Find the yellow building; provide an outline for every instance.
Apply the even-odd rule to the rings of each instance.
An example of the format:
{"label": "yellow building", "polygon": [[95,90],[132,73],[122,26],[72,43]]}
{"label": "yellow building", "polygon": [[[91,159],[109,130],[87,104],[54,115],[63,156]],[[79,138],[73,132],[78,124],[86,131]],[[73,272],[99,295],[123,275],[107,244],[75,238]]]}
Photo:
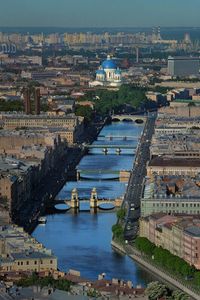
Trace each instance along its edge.
{"label": "yellow building", "polygon": [[0,229],[0,273],[9,272],[25,272],[30,271],[35,272],[47,271],[51,272],[52,271],[57,270],[57,258],[50,252],[52,251],[47,249],[40,243],[39,243],[27,233],[22,228],[15,225],[8,225],[6,226],[1,226]]}

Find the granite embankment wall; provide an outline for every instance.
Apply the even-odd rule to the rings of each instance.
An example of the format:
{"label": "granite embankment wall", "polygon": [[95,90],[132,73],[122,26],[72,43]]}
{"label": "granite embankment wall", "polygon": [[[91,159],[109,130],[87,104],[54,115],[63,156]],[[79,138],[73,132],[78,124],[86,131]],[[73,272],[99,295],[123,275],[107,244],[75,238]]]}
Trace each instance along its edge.
{"label": "granite embankment wall", "polygon": [[155,275],[155,277],[168,283],[174,287],[181,290],[187,294],[193,299],[198,300],[200,299],[200,294],[186,286],[179,281],[172,275],[167,274],[163,271],[152,264],[138,251],[136,249],[129,245],[121,245],[114,241],[112,241],[111,244],[113,248],[120,252],[124,254],[126,254],[135,261],[141,265],[147,270]]}

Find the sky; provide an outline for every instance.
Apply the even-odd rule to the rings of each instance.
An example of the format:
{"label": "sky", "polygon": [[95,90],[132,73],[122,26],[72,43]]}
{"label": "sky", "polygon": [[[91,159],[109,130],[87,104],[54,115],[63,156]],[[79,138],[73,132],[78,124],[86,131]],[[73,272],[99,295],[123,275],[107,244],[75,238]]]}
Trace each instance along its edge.
{"label": "sky", "polygon": [[200,0],[0,0],[0,26],[14,26],[12,27],[27,26],[76,27],[136,27],[165,26],[193,26],[200,27],[200,19],[199,15],[200,9]]}

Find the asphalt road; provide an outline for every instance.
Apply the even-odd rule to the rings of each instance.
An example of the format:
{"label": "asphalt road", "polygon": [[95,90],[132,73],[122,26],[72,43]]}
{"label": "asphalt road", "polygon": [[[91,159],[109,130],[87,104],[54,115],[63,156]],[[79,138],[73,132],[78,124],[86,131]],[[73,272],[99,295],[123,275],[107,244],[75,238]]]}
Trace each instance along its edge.
{"label": "asphalt road", "polygon": [[135,160],[129,181],[124,199],[123,206],[127,208],[128,210],[127,214],[125,227],[124,231],[124,235],[125,239],[130,240],[134,239],[137,234],[138,230],[138,220],[140,217],[140,203],[143,190],[143,184],[146,174],[146,166],[147,162],[150,158],[150,152],[149,148],[151,143],[151,139],[154,131],[154,127],[156,116],[155,112],[149,115],[149,116],[144,129],[143,134],[139,142],[136,154]]}

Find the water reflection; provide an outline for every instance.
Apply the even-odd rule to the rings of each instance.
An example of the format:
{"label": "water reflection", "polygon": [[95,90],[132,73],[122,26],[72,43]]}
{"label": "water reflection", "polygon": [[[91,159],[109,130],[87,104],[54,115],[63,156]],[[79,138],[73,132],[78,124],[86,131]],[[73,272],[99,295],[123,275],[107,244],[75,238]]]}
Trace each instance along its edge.
{"label": "water reflection", "polygon": [[90,196],[92,188],[96,187],[99,198],[103,198],[110,199],[108,198],[114,199],[124,194],[126,187],[126,183],[117,181],[88,181],[83,180],[75,182],[70,182],[66,183],[66,184],[57,196],[56,199],[64,200],[71,199],[71,193],[72,189],[76,188],[78,192],[79,197],[83,199],[84,198],[89,200]]}
{"label": "water reflection", "polygon": [[[116,212],[106,212],[98,210],[98,214],[92,214],[82,210],[89,210],[89,203],[80,203],[80,213],[72,214],[71,211],[62,214],[48,215],[46,226],[38,226],[32,234],[49,249],[50,247],[58,258],[58,264],[60,269],[64,271],[71,269],[79,270],[82,276],[93,279],[97,278],[97,275],[103,272],[107,273],[107,278],[117,277],[126,280],[132,280],[134,284],[145,284],[151,280],[148,274],[132,260],[125,256],[122,256],[112,251],[110,244],[111,238],[111,230],[112,226],[116,221]],[[99,149],[93,148],[93,155],[86,155],[81,161],[77,168],[95,180],[82,180],[77,182],[67,182],[56,198],[59,199],[71,199],[71,189],[77,188],[80,198],[89,198],[93,187],[96,187],[99,198],[107,198],[113,199],[123,195],[126,188],[126,183],[121,182],[114,180],[103,180],[107,176],[111,177],[121,170],[130,170],[132,167],[134,156],[130,149],[126,149],[127,153],[124,152],[120,155],[97,153]],[[112,144],[118,142],[126,144],[129,143],[136,146],[143,127],[134,123],[127,123],[119,122],[104,127],[95,143],[108,143]],[[119,136],[110,140],[107,136]],[[101,180],[96,180],[96,175],[98,175]],[[127,140],[122,140],[125,135]]]}

